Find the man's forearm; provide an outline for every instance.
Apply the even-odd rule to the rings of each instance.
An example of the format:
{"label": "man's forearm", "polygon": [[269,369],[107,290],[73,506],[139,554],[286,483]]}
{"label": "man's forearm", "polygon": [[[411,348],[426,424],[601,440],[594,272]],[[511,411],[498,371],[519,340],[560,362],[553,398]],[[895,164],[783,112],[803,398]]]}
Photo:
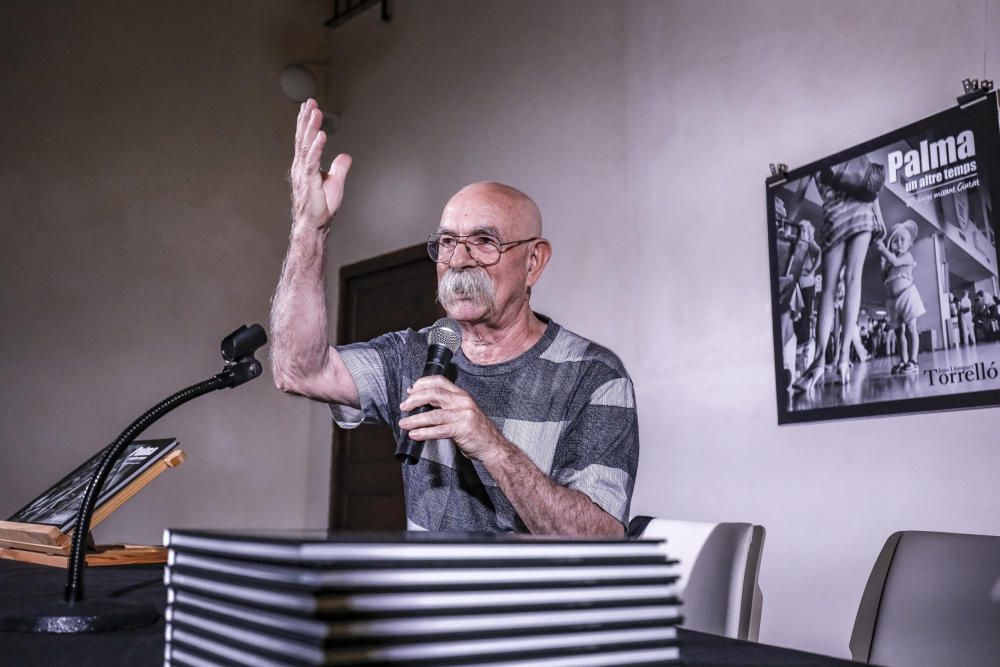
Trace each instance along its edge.
{"label": "man's forearm", "polygon": [[328,230],[295,225],[291,233],[288,252],[283,265],[280,279],[272,302],[271,317],[271,329],[272,341],[270,351],[275,382],[282,391],[296,391],[295,382],[317,373],[324,367],[328,346],[325,289],[325,253]]}
{"label": "man's forearm", "polygon": [[622,524],[581,492],[558,485],[546,477],[524,452],[511,443],[504,441],[495,450],[495,454],[483,462],[522,520],[532,533],[586,536],[604,536],[621,537],[625,534]]}

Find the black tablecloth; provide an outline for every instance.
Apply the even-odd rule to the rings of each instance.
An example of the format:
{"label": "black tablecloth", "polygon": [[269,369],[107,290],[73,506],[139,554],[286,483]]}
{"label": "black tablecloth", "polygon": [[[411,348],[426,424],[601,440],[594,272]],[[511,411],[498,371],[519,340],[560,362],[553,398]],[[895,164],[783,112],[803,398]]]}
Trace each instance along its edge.
{"label": "black tablecloth", "polygon": [[[40,635],[0,631],[0,665],[157,665],[163,662],[163,616],[157,623],[142,629],[104,633],[69,635]],[[736,640],[682,629],[680,633],[682,661],[689,667],[733,667],[750,665],[768,667],[827,667],[856,664],[834,658],[761,644]],[[86,571],[85,586],[87,598],[110,597],[121,600],[153,603],[162,611],[166,603],[161,566],[117,566],[91,568]],[[32,598],[57,601],[61,599],[65,578],[64,570],[0,559],[0,609],[9,610]]]}

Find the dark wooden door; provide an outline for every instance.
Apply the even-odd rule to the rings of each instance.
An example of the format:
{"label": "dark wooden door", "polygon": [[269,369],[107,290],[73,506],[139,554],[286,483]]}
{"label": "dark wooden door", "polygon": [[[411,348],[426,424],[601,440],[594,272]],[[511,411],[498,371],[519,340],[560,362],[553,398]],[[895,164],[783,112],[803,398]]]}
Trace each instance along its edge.
{"label": "dark wooden door", "polygon": [[[425,245],[419,245],[341,268],[337,344],[368,340],[386,332],[427,326],[444,314],[435,301],[436,280],[435,265],[427,256]],[[364,425],[348,431],[334,426],[329,523],[332,529],[396,530],[405,529],[406,523],[402,484],[401,464],[395,459],[395,443],[388,428]]]}

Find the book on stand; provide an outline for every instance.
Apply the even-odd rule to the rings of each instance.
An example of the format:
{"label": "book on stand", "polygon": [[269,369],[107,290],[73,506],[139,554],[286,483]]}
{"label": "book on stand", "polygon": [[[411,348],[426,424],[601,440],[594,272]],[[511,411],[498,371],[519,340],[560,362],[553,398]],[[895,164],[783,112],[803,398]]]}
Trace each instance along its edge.
{"label": "book on stand", "polygon": [[[83,494],[109,444],[32,500],[0,524],[0,557],[66,568],[72,545],[72,536]],[[111,470],[99,494],[91,524],[92,528],[109,516],[165,470],[178,466],[186,459],[175,438],[132,442],[125,450]],[[109,565],[129,563],[166,563],[167,551],[165,547],[129,545],[102,545],[90,547],[86,556],[87,565]]]}

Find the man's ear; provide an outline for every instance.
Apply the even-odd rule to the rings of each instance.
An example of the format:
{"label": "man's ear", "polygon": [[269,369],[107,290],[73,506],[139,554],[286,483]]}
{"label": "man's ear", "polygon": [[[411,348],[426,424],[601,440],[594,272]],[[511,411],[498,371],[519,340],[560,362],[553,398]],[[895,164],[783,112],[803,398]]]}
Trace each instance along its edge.
{"label": "man's ear", "polygon": [[552,254],[552,249],[550,243],[545,239],[541,239],[533,243],[527,258],[527,284],[529,287],[535,284],[540,277]]}

